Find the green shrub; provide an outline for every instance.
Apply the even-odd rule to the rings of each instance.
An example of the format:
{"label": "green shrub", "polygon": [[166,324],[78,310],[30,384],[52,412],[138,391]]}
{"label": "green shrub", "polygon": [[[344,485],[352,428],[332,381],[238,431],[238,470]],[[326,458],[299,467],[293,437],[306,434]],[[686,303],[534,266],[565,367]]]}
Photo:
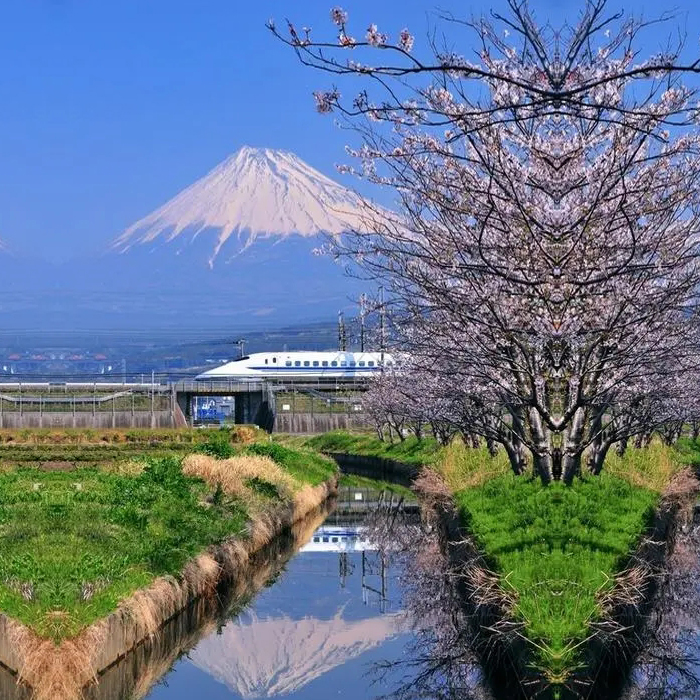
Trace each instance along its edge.
{"label": "green shrub", "polygon": [[207,440],[202,444],[197,446],[196,451],[221,459],[232,457],[236,452],[231,442],[229,430],[220,430],[210,434]]}
{"label": "green shrub", "polygon": [[254,477],[246,480],[246,486],[247,486],[257,493],[266,498],[276,500],[280,498],[280,494],[278,488],[273,484],[265,480],[258,477]]}

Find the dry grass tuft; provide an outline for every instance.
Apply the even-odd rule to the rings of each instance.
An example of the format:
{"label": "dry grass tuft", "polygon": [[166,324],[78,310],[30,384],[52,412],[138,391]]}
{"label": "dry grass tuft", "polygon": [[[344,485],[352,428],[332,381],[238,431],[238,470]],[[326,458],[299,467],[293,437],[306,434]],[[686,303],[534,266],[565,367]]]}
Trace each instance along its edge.
{"label": "dry grass tuft", "polygon": [[248,444],[256,441],[259,437],[259,430],[251,426],[236,426],[235,430],[232,437],[233,441],[237,443]]}
{"label": "dry grass tuft", "polygon": [[295,494],[293,500],[293,515],[294,519],[305,517],[308,513],[319,505],[319,487],[314,487],[307,484]]}
{"label": "dry grass tuft", "polygon": [[251,520],[249,527],[249,539],[254,549],[258,549],[264,546],[271,540],[275,533],[276,529],[269,515],[265,513],[261,513],[254,516]]}
{"label": "dry grass tuft", "polygon": [[438,503],[445,503],[452,500],[452,493],[444,478],[432,468],[423,468],[413,483],[413,487],[421,496],[425,498],[430,507]]}
{"label": "dry grass tuft", "polygon": [[628,447],[624,454],[621,458],[616,452],[611,450],[606,457],[604,468],[605,472],[626,480],[633,485],[662,493],[667,489],[676,476],[684,468],[675,449],[664,445],[659,438],[654,438],[648,447],[640,448]]}
{"label": "dry grass tuft", "polygon": [[119,611],[137,628],[139,637],[150,637],[157,631],[162,623],[181,608],[187,601],[187,591],[173,577],[165,576],[155,580],[152,584],[143,589],[139,589],[120,604]]}
{"label": "dry grass tuft", "polygon": [[449,487],[451,493],[455,493],[464,489],[478,487],[490,479],[510,472],[511,470],[507,455],[504,450],[499,450],[495,456],[491,456],[486,447],[482,445],[478,448],[468,447],[460,440],[456,439],[450,445],[443,449],[442,454],[435,467],[442,476]]}
{"label": "dry grass tuft", "polygon": [[197,596],[208,594],[215,590],[221,572],[221,568],[215,558],[209,553],[203,553],[186,564],[182,573],[182,583],[186,588],[190,595]]}
{"label": "dry grass tuft", "polygon": [[63,641],[59,647],[51,641],[38,637],[27,628],[14,623],[10,629],[11,641],[24,661],[18,673],[18,681],[26,683],[33,688],[32,700],[73,700],[82,696],[82,690],[88,683],[96,681],[94,663],[97,651],[105,641],[105,625],[98,623],[88,628],[77,638]]}
{"label": "dry grass tuft", "polygon": [[293,497],[298,485],[296,481],[270,458],[252,455],[241,455],[222,460],[207,455],[193,454],[183,459],[183,473],[188,476],[192,476],[201,478],[213,487],[220,485],[221,489],[227,494],[248,502],[255,501],[255,492],[245,483],[249,480],[256,478],[275,486],[282,499],[288,499]]}
{"label": "dry grass tuft", "polygon": [[624,570],[615,576],[613,588],[601,593],[599,597],[599,604],[602,611],[604,620],[608,621],[612,610],[621,605],[632,606],[636,608],[645,600],[647,586],[654,573],[650,566],[642,562]]}

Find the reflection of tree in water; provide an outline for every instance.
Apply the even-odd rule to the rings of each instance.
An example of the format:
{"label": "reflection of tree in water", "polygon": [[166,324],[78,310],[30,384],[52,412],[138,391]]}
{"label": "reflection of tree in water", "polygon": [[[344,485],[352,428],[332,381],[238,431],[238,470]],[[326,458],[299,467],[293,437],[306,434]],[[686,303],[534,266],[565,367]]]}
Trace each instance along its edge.
{"label": "reflection of tree in water", "polygon": [[399,509],[379,509],[370,520],[371,540],[378,544],[383,555],[390,561],[401,560],[401,585],[406,612],[412,621],[415,634],[402,658],[397,661],[377,664],[375,671],[379,680],[387,678],[397,670],[404,671],[404,680],[388,697],[398,700],[410,700],[424,698],[434,700],[478,699],[489,698],[490,694],[480,681],[482,675],[472,646],[473,636],[466,612],[461,604],[457,589],[458,572],[450,563],[443,550],[441,532],[436,523],[424,517],[419,523]]}
{"label": "reflection of tree in water", "polygon": [[645,650],[641,653],[632,675],[632,684],[625,694],[625,700],[690,700],[700,697],[700,524],[687,527],[677,534],[675,546],[659,591],[657,604],[651,612],[646,631]]}

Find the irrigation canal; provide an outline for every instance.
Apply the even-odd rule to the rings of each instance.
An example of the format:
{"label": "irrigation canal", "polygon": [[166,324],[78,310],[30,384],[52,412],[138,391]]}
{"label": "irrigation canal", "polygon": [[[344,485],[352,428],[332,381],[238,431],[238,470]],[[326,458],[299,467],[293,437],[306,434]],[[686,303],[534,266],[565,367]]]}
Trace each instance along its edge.
{"label": "irrigation canal", "polygon": [[[336,698],[369,699],[385,695],[406,679],[406,668],[397,668],[378,681],[376,664],[402,660],[413,635],[403,609],[401,583],[402,565],[396,561],[387,562],[370,541],[358,507],[364,501],[372,512],[382,497],[370,489],[342,489],[332,511],[325,510],[261,553],[245,580],[236,582],[232,589],[219,592],[216,604],[201,602],[169,623],[157,638],[134,651],[103,674],[99,685],[85,693],[90,700],[146,698],[150,700],[187,700],[198,697],[219,700],[239,698],[287,698],[291,700]],[[408,504],[405,511],[418,517],[416,504]],[[385,504],[387,512],[394,504],[388,498]]]}
{"label": "irrigation canal", "polygon": [[[248,571],[233,583],[198,601],[167,623],[158,633],[100,674],[99,683],[85,688],[83,700],[159,700],[284,698],[290,700],[326,700],[332,698],[371,700],[409,689],[422,668],[416,661],[416,650],[422,656],[431,649],[420,647],[404,604],[403,578],[410,562],[379,552],[373,540],[374,528],[400,517],[403,526],[417,531],[420,518],[417,503],[398,499],[371,488],[343,487],[337,500],[284,534],[254,556]],[[474,668],[464,687],[449,696],[466,700],[487,700],[492,697],[479,681],[480,672]],[[0,699],[29,700],[30,694],[16,683],[14,677],[0,666]],[[672,688],[677,684],[672,672],[665,680]],[[700,646],[700,636],[688,645],[697,650]]]}

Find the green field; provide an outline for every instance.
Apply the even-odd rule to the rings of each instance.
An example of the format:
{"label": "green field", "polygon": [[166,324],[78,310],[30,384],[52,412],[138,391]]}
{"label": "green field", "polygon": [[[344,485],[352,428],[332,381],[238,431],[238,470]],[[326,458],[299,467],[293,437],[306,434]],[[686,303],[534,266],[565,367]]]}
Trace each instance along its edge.
{"label": "green field", "polygon": [[[0,610],[32,627],[38,634],[58,640],[75,634],[89,623],[111,612],[124,597],[162,575],[178,575],[186,561],[210,545],[232,536],[242,536],[251,516],[290,497],[278,484],[292,484],[293,489],[321,483],[333,475],[336,467],[325,458],[271,444],[232,445],[229,455],[245,467],[247,476],[230,492],[226,483],[183,475],[182,456],[155,457],[151,455],[114,465],[109,469],[88,467],[55,471],[33,468],[7,469],[0,474]],[[201,449],[216,452],[223,443],[218,435]],[[227,478],[235,471],[232,460],[223,463]],[[217,459],[203,454],[199,461],[207,462],[216,466]],[[279,482],[266,477],[273,469],[279,473]]]}

